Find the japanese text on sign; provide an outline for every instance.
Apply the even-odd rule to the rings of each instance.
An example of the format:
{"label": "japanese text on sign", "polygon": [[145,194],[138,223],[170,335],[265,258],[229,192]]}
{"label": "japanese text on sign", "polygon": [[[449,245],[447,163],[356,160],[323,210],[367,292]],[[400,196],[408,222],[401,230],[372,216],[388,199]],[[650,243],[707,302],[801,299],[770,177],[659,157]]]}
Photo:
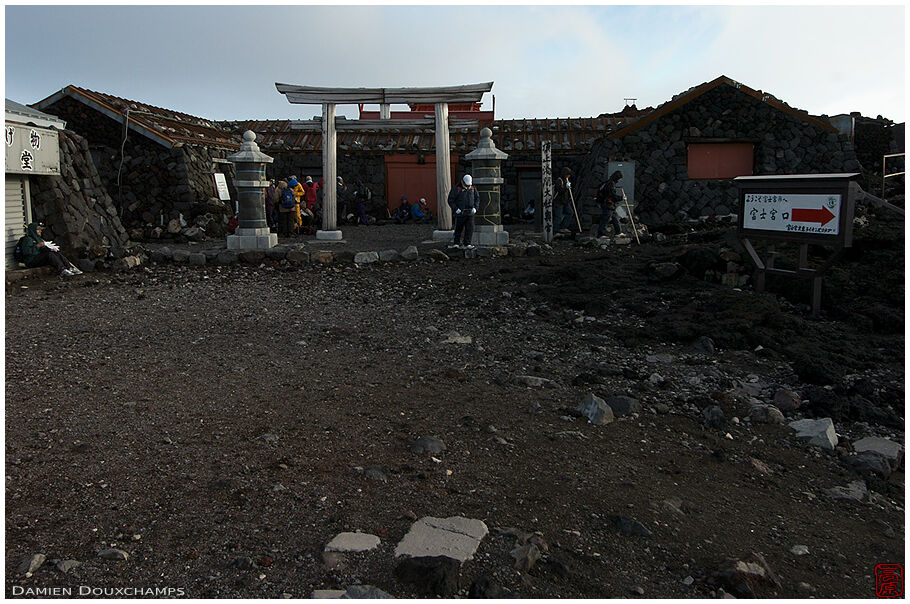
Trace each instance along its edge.
{"label": "japanese text on sign", "polygon": [[842,197],[838,194],[746,193],[744,201],[743,228],[750,229],[812,234],[835,235],[839,233],[840,214]]}

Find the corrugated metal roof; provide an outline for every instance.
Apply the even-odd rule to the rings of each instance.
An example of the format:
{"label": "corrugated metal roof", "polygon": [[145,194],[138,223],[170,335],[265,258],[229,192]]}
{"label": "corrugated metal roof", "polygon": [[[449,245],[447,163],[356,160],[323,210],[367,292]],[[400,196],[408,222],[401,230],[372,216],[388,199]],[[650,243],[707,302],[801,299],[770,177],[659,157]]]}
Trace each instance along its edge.
{"label": "corrugated metal roof", "polygon": [[35,125],[40,127],[65,128],[66,122],[57,117],[37,110],[5,98],[5,111],[7,120],[19,120],[25,123],[35,123]]}
{"label": "corrugated metal roof", "polygon": [[[597,139],[622,126],[650,110],[633,110],[624,113],[587,118],[554,118],[498,120],[492,123],[493,139],[498,148],[508,153],[517,152],[539,151],[541,140],[552,140],[554,151],[587,151]],[[321,121],[317,120],[262,120],[219,122],[223,128],[238,135],[250,129],[257,134],[256,142],[264,152],[322,153]],[[393,119],[389,125],[393,129],[345,130],[341,121],[337,129],[337,147],[339,151],[359,151],[385,153],[435,153],[435,132],[432,126],[420,128],[395,128]],[[472,151],[478,142],[480,128],[478,124],[463,125],[454,120],[450,125],[450,141],[455,152],[464,153]]]}
{"label": "corrugated metal roof", "polygon": [[145,130],[171,144],[191,144],[209,146],[232,150],[239,149],[240,140],[218,126],[216,122],[166,109],[71,85],[32,106],[44,109],[65,95],[90,105],[94,104],[99,108],[122,118],[128,108],[131,125],[139,126],[138,130]]}

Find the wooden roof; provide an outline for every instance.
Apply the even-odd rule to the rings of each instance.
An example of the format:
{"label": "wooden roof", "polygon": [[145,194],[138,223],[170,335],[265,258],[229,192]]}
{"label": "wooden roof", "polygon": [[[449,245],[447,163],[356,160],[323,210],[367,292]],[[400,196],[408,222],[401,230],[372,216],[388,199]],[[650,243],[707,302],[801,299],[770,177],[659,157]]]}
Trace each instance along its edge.
{"label": "wooden roof", "polygon": [[65,97],[70,97],[121,123],[128,109],[130,128],[166,147],[171,147],[183,144],[191,144],[209,146],[232,150],[239,149],[240,141],[218,126],[216,122],[143,103],[85,89],[70,85],[31,106],[43,110]]}

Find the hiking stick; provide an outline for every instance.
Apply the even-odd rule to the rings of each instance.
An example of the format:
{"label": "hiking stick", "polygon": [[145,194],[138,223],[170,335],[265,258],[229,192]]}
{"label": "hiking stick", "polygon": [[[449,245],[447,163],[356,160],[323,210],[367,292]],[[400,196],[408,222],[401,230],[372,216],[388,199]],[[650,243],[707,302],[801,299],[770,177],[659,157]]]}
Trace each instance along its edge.
{"label": "hiking stick", "polygon": [[625,203],[631,224],[632,224],[633,232],[635,235],[636,241],[640,246],[640,241],[637,232],[637,228],[635,227],[634,218],[632,217],[632,213],[629,205],[627,199],[625,192],[623,190],[623,200]]}
{"label": "hiking stick", "polygon": [[582,229],[580,221],[574,200],[574,195],[573,197],[571,186],[568,189],[570,200],[572,204],[574,215],[575,215],[579,233],[581,233]]}

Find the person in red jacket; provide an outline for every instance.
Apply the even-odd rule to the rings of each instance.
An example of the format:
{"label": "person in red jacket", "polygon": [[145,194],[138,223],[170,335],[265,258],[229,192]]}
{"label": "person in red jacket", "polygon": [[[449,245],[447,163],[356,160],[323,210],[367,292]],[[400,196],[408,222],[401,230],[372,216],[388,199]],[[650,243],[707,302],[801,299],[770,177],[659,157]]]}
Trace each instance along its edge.
{"label": "person in red jacket", "polygon": [[319,184],[313,182],[313,177],[307,176],[304,183],[305,193],[305,200],[307,208],[313,212],[317,204],[318,196]]}

